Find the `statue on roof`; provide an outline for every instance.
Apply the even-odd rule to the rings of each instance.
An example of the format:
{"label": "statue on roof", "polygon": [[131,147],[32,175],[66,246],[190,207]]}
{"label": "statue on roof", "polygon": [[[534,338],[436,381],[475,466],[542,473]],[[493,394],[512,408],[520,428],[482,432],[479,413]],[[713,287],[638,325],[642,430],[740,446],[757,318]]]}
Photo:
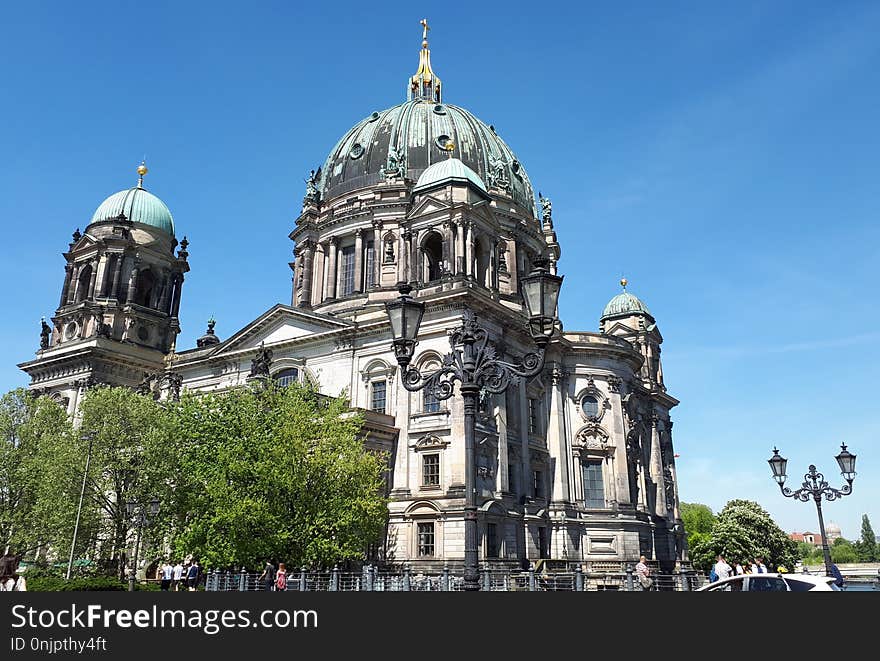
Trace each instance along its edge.
{"label": "statue on roof", "polygon": [[40,349],[49,349],[49,338],[51,331],[51,327],[46,323],[45,318],[41,318],[41,332]]}
{"label": "statue on roof", "polygon": [[272,350],[264,347],[264,342],[261,342],[256,354],[252,360],[252,364],[249,376],[249,378],[258,378],[263,377],[268,378],[270,375],[270,367],[273,355]]}
{"label": "statue on roof", "polygon": [[406,158],[402,149],[392,146],[389,150],[386,165],[380,169],[380,174],[387,180],[391,180],[404,177],[407,171],[406,164]]}
{"label": "statue on roof", "polygon": [[320,191],[318,187],[322,171],[320,166],[317,170],[311,170],[309,176],[306,180],[306,194],[303,201],[304,206],[312,205],[317,206],[320,201]]}
{"label": "statue on roof", "polygon": [[541,206],[542,214],[542,218],[543,222],[552,226],[552,204],[550,199],[544,197],[539,191],[539,201]]}

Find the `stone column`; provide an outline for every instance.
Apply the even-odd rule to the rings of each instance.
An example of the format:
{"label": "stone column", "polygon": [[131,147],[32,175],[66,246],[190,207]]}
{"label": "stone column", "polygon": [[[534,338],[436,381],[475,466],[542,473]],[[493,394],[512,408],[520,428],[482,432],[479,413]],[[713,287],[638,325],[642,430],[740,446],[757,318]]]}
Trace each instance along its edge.
{"label": "stone column", "polygon": [[325,284],[325,299],[336,299],[337,273],[337,255],[338,239],[334,235],[328,238],[329,250],[329,257],[327,273]]}
{"label": "stone column", "polygon": [[79,276],[81,271],[82,265],[73,265],[72,281],[67,293],[67,303],[70,304],[75,302],[79,286]]}
{"label": "stone column", "polygon": [[157,307],[160,311],[166,313],[168,312],[169,300],[171,294],[171,290],[173,286],[173,277],[166,271],[164,274],[162,290]]}
{"label": "stone column", "polygon": [[355,232],[355,244],[354,267],[355,272],[354,279],[354,288],[352,293],[359,293],[365,290],[364,266],[363,251],[363,230],[359,227]]}
{"label": "stone column", "polygon": [[128,304],[132,303],[135,295],[140,270],[138,264],[136,264],[132,269],[129,280],[126,301]]}
{"label": "stone column", "polygon": [[373,267],[374,271],[373,276],[373,288],[377,288],[381,286],[382,265],[384,261],[384,244],[382,238],[382,220],[373,220],[373,240],[374,252]]}
{"label": "stone column", "polygon": [[546,439],[547,443],[547,448],[555,459],[553,463],[553,485],[551,499],[557,503],[569,502],[570,498],[569,479],[569,471],[570,453],[566,445],[565,433],[563,427],[566,423],[563,411],[562,392],[565,380],[563,372],[558,365],[554,365],[551,370],[551,380],[552,384],[550,393],[549,420]]}
{"label": "stone column", "polygon": [[108,290],[108,296],[114,298],[118,299],[121,286],[120,282],[122,269],[125,258],[124,253],[118,253],[111,284]]}
{"label": "stone column", "polygon": [[460,274],[465,272],[464,265],[464,227],[465,221],[461,220],[456,223],[455,261],[455,273]]}
{"label": "stone column", "polygon": [[175,283],[171,315],[173,317],[178,317],[181,298],[182,286],[184,281],[184,277],[183,273],[177,273],[175,276]]}
{"label": "stone column", "polygon": [[408,281],[411,270],[410,264],[413,258],[410,253],[412,233],[407,230],[401,232],[399,236],[398,261],[398,281]]}
{"label": "stone column", "polygon": [[65,277],[60,299],[59,306],[60,307],[65,305],[69,296],[69,291],[73,270],[73,266],[71,263],[67,263],[65,267]]}
{"label": "stone column", "polygon": [[96,285],[98,272],[98,268],[100,263],[100,258],[96,258],[91,261],[92,270],[89,285],[87,299],[93,299],[95,294]]}
{"label": "stone column", "polygon": [[94,293],[96,297],[105,295],[110,277],[108,270],[110,262],[110,256],[107,252],[100,255],[98,264],[97,273],[98,277],[96,281],[95,291]]}
{"label": "stone column", "polygon": [[474,225],[472,221],[467,221],[467,236],[465,246],[465,253],[466,265],[465,272],[467,276],[474,277],[474,266],[473,262],[474,250]]}
{"label": "stone column", "polygon": [[310,307],[311,303],[313,276],[314,260],[316,246],[310,240],[304,248],[303,253],[304,264],[303,265],[303,283],[301,295],[299,303],[299,307]]}
{"label": "stone column", "polygon": [[411,262],[410,281],[419,282],[422,280],[422,261],[419,257],[418,232],[411,232],[411,249],[410,247]]}

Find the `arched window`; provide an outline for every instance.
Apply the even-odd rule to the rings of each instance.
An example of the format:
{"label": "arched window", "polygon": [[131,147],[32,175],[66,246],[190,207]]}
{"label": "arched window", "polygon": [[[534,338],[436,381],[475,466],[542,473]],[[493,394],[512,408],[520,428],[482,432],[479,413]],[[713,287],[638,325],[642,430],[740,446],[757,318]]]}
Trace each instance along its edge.
{"label": "arched window", "polygon": [[156,284],[156,279],[153,273],[149,268],[139,273],[137,281],[137,285],[134,303],[141,306],[148,307],[150,306],[153,290]]}
{"label": "arched window", "polygon": [[431,232],[425,240],[422,248],[425,262],[424,276],[427,282],[435,281],[440,279],[443,271],[442,266],[442,238],[440,234],[436,232]]}
{"label": "arched window", "polygon": [[[423,396],[422,402],[423,404],[422,410],[426,413],[435,413],[441,411],[441,403],[430,388],[426,388],[422,390]],[[421,363],[420,369],[423,374],[429,374],[440,369],[440,362],[436,358],[432,357]]]}
{"label": "arched window", "polygon": [[91,265],[87,265],[81,269],[78,279],[76,291],[76,297],[75,302],[79,303],[83,301],[87,298],[89,289],[92,270]]}
{"label": "arched window", "polygon": [[297,368],[289,368],[280,371],[274,375],[274,380],[277,386],[281,387],[285,387],[291,384],[299,381],[299,372]]}

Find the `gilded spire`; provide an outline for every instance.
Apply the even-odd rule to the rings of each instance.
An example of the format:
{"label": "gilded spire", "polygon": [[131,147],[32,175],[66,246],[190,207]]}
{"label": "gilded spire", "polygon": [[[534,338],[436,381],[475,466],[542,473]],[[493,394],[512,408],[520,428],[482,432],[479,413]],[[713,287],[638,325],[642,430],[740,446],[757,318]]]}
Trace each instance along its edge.
{"label": "gilded spire", "polygon": [[440,80],[432,70],[430,60],[430,52],[428,45],[427,33],[430,29],[426,18],[419,21],[423,28],[423,35],[422,48],[420,52],[419,66],[415,75],[410,78],[409,100],[417,100],[432,101],[440,104],[442,99],[441,92],[442,85]]}
{"label": "gilded spire", "polygon": [[619,282],[625,292],[626,291],[626,287],[628,283],[628,282],[627,278],[623,277],[622,277]]}
{"label": "gilded spire", "polygon": [[137,172],[139,176],[138,183],[138,188],[143,188],[143,180],[144,176],[148,173],[148,169],[145,164],[145,158],[137,168]]}

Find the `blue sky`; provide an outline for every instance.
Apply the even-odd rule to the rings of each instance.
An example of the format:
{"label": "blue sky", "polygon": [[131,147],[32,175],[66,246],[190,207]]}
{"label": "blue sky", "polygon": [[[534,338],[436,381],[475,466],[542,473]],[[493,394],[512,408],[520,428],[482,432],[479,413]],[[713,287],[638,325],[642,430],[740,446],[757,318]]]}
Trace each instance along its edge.
{"label": "blue sky", "polygon": [[287,238],[304,192],[304,179],[350,126],[371,112],[399,103],[417,63],[421,17],[429,17],[432,63],[444,82],[444,100],[469,109],[496,128],[525,165],[536,188],[552,198],[565,277],[560,310],[567,330],[596,330],[602,307],[617,291],[622,272],[659,321],[667,386],[682,403],[673,411],[681,498],[719,509],[731,498],[757,499],[786,530],[816,530],[815,507],[781,497],[765,463],[775,443],[788,459],[793,483],[813,462],[839,487],[835,455],[844,440],[859,457],[854,495],[825,506],[826,518],[855,540],[865,512],[880,533],[877,440],[880,430],[874,382],[880,370],[880,317],[874,280],[880,255],[878,163],[880,102],[880,6],[870,2],[469,3],[466,10],[444,3],[329,3],[327,7],[283,2],[215,3],[134,2],[18,3],[5,7],[0,34],[3,80],[0,96],[0,214],[6,231],[0,273],[7,315],[0,329],[0,389],[26,384],[15,364],[32,357],[39,340],[39,318],[54,313],[63,279],[62,250],[107,195],[136,183],[134,168],[146,153],[150,172],[145,185],[172,208],[179,234],[189,236],[191,269],[183,293],[181,348],[192,346],[212,313],[224,338],[277,302],[289,302],[291,244]]}

